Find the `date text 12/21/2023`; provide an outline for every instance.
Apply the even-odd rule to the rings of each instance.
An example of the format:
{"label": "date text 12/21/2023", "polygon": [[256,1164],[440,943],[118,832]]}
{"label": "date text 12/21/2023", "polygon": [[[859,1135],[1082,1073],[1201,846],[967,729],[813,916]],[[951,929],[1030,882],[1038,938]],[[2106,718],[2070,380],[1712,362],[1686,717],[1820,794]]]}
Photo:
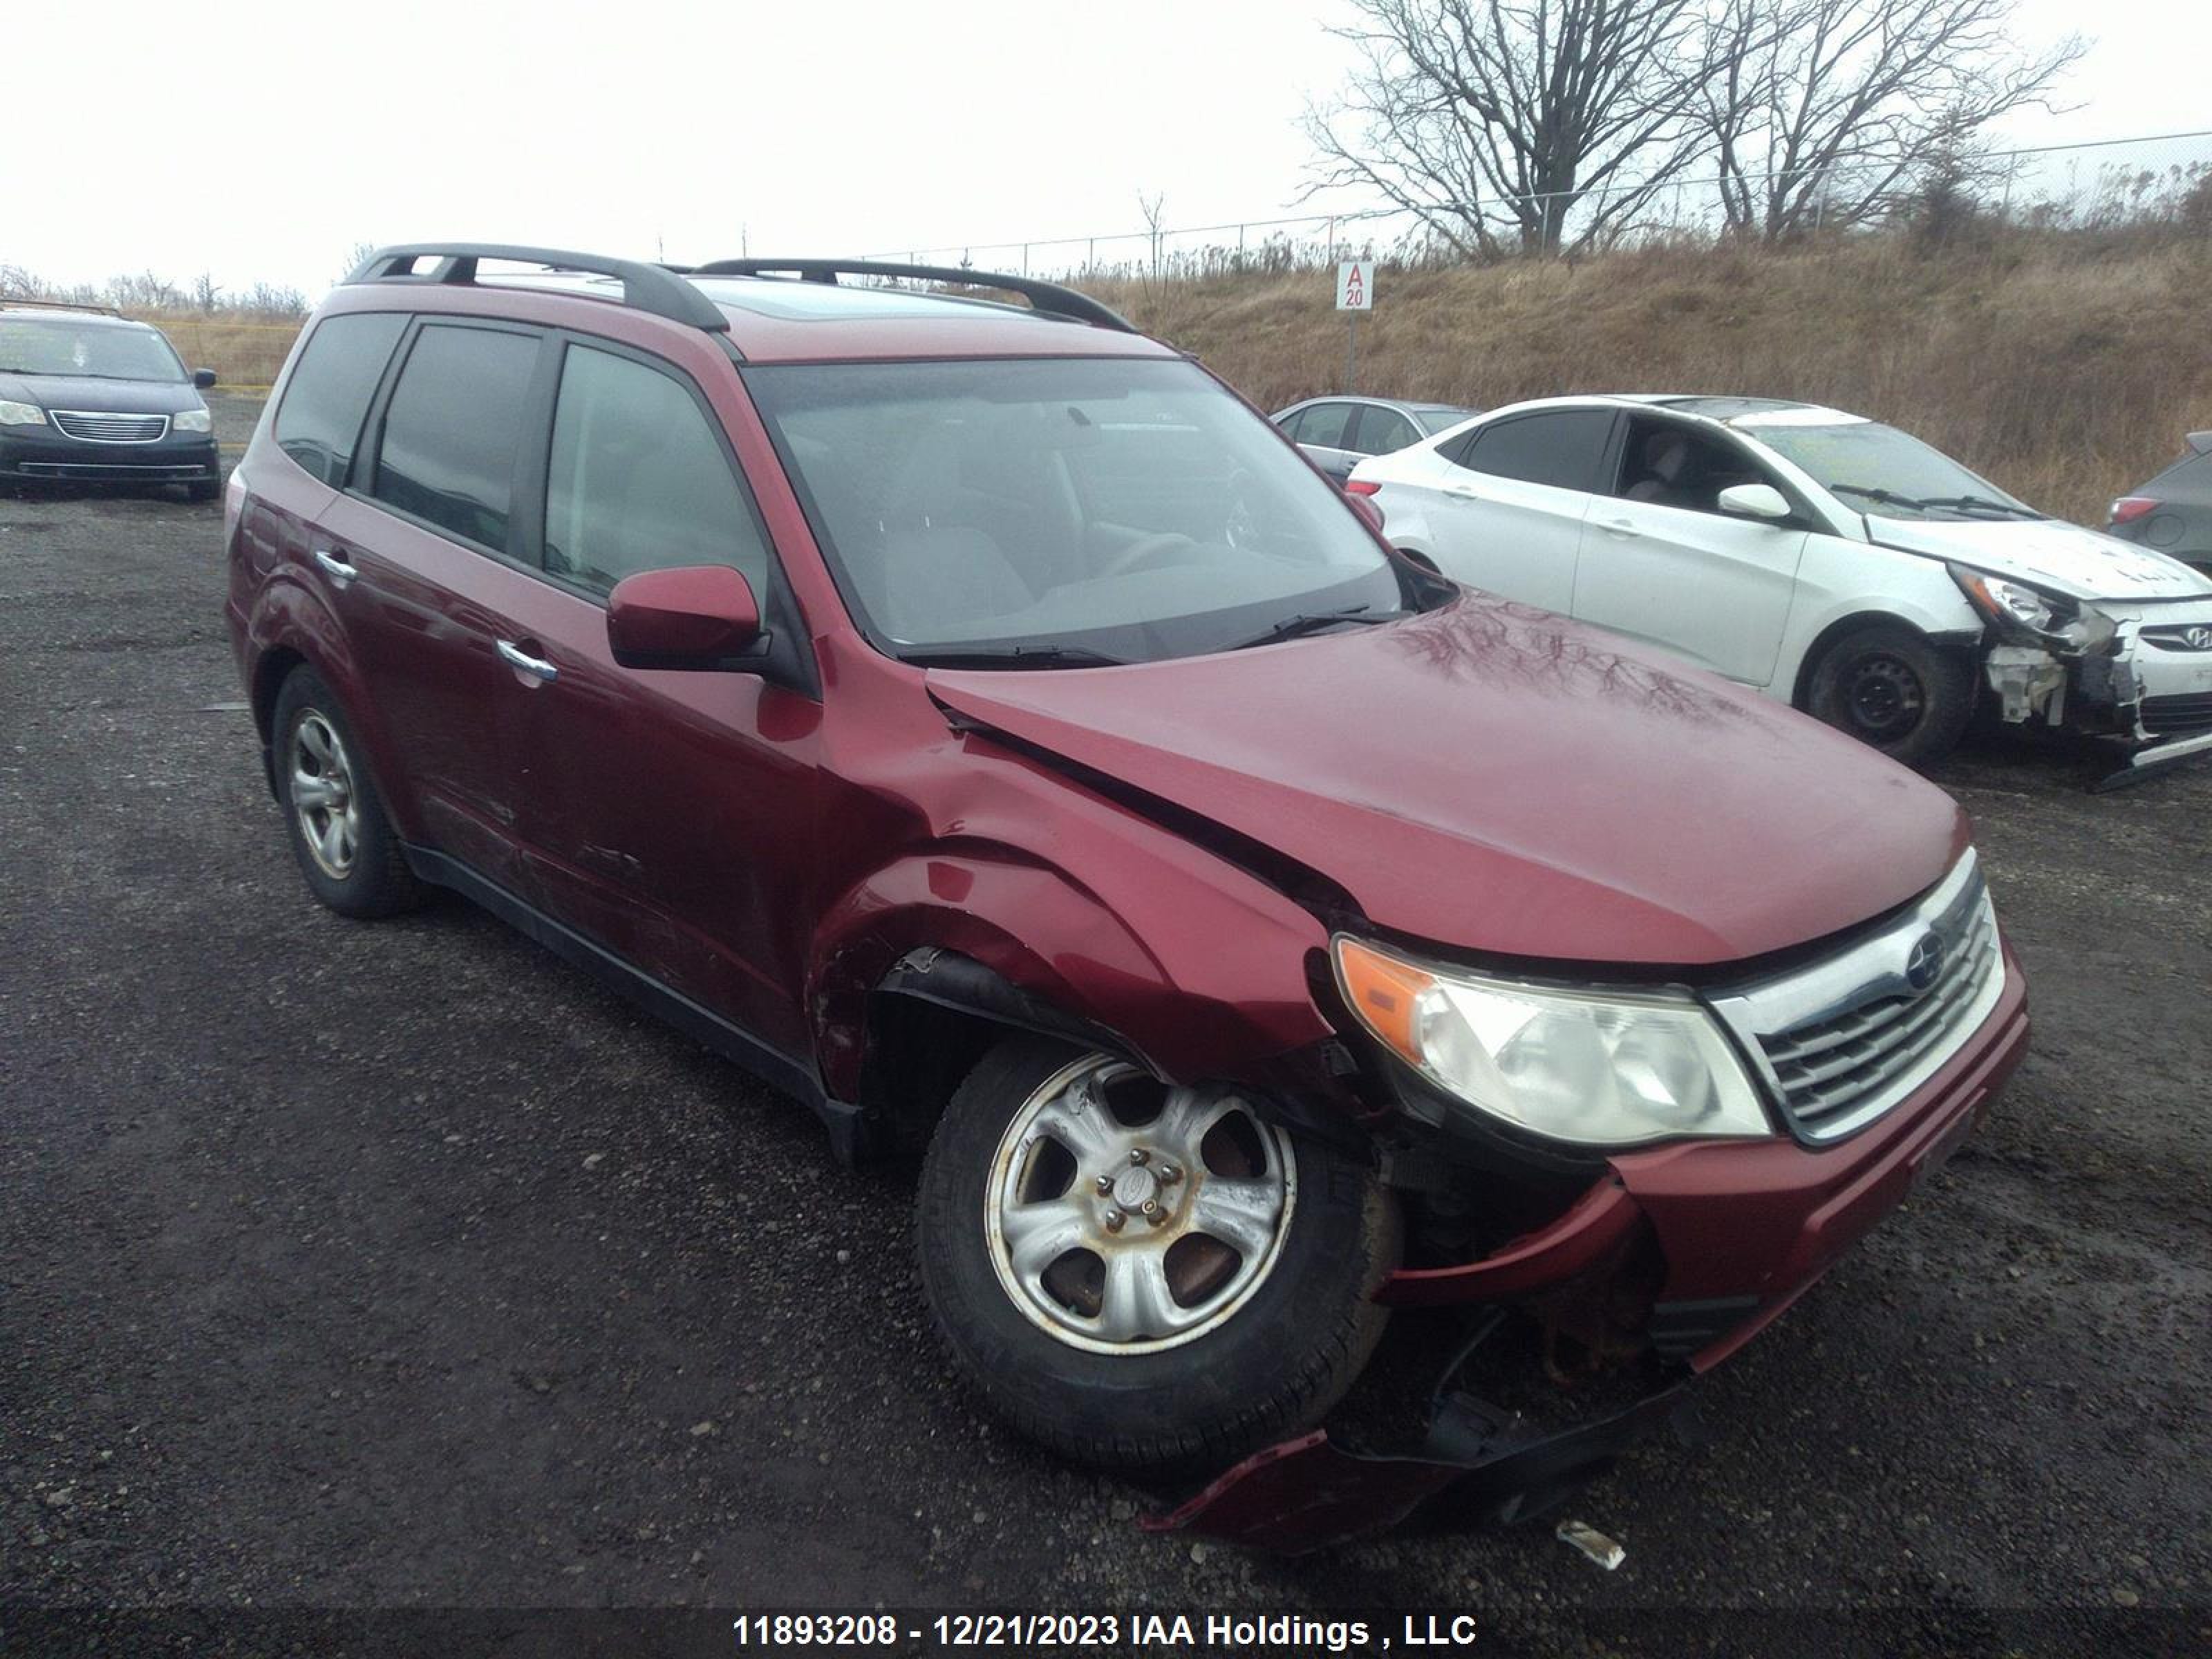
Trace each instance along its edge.
{"label": "date text 12/21/2023", "polygon": [[1321,1617],[1301,1613],[939,1613],[904,1616],[889,1612],[757,1613],[736,1618],[732,1627],[738,1648],[884,1648],[924,1644],[935,1650],[1114,1649],[1126,1645],[1157,1649],[1291,1649],[1352,1654],[1401,1650],[1419,1652],[1472,1647],[1478,1638],[1479,1621],[1469,1613],[1396,1613],[1389,1618]]}

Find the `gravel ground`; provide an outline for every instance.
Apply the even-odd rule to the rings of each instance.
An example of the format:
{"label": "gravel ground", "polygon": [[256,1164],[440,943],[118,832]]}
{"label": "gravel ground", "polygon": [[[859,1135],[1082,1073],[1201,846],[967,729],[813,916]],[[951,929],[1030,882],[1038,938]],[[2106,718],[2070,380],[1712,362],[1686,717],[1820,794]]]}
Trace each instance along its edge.
{"label": "gravel ground", "polygon": [[[0,501],[0,1651],[82,1634],[23,1621],[53,1607],[352,1609],[921,1605],[1476,1610],[1489,1651],[1575,1652],[1777,1636],[1776,1610],[1826,1609],[1814,1629],[1902,1650],[2172,1651],[2212,1642],[2211,1218],[2207,1208],[2211,765],[2111,796],[2083,793],[2089,761],[1984,746],[1940,776],[1975,815],[1995,894],[2034,988],[2036,1046],[1987,1132],[1780,1323],[1703,1388],[1710,1444],[1649,1443],[1571,1510],[1626,1545],[1626,1565],[1604,1575],[1538,1528],[1467,1539],[1390,1539],[1293,1565],[1133,1528],[1148,1492],[1061,1466],[1006,1437],[946,1379],[910,1269],[907,1171],[841,1171],[811,1119],[458,901],[379,927],[344,922],[309,901],[262,782],[220,616],[219,512],[156,494]],[[251,406],[220,404],[234,442]]]}

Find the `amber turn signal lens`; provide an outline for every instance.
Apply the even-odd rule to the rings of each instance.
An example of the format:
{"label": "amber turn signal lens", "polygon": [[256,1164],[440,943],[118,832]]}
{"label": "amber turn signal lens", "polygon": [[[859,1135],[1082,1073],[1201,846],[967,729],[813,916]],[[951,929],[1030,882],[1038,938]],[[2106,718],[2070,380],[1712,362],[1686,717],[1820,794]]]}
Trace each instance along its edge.
{"label": "amber turn signal lens", "polygon": [[1429,974],[1348,938],[1337,940],[1334,953],[1340,989],[1354,1013],[1365,1025],[1411,1065],[1424,1064],[1414,1027],[1419,996],[1437,983]]}

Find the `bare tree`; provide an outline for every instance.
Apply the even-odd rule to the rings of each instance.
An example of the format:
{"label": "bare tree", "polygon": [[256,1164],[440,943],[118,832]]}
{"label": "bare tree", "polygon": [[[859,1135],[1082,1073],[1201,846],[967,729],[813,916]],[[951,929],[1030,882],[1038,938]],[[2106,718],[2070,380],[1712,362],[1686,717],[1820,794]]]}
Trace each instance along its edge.
{"label": "bare tree", "polygon": [[1319,153],[1306,193],[1348,184],[1369,187],[1413,214],[1462,256],[1493,257],[1510,247],[1547,252],[1603,240],[1632,218],[1691,156],[1693,124],[1686,118],[1702,19],[1699,0],[1352,0],[1361,22],[1334,31],[1359,47],[1361,62],[1336,103],[1309,106],[1304,128]]}
{"label": "bare tree", "polygon": [[2038,52],[2014,44],[2014,0],[1721,0],[1706,39],[1707,72],[1698,80],[1698,115],[1711,138],[1729,228],[1776,240],[1822,224],[1860,224],[1896,210],[1937,167],[1957,167],[1988,124],[2022,107],[2049,106],[2054,87],[2087,48],[2074,35]]}

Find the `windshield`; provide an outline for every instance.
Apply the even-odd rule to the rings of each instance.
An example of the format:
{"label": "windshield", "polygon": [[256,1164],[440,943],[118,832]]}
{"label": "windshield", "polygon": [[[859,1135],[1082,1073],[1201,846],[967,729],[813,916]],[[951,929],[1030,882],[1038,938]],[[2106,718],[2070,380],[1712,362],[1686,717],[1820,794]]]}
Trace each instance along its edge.
{"label": "windshield", "polygon": [[1396,569],[1338,493],[1271,428],[1195,366],[1183,362],[1078,359],[755,367],[745,380],[792,469],[855,618],[879,647],[904,658],[1003,661],[1006,666],[1076,666],[1191,655],[1393,615],[1406,605]]}
{"label": "windshield", "polygon": [[1418,409],[1413,411],[1418,422],[1426,435],[1434,436],[1472,417],[1476,411],[1459,407],[1429,407]]}
{"label": "windshield", "polygon": [[0,373],[171,382],[185,380],[183,367],[164,337],[155,330],[68,319],[0,316]]}
{"label": "windshield", "polygon": [[1990,520],[2043,516],[1933,447],[1896,428],[1870,422],[1811,425],[1746,422],[1737,428],[1802,469],[1851,510],[1878,517],[1922,520]]}

